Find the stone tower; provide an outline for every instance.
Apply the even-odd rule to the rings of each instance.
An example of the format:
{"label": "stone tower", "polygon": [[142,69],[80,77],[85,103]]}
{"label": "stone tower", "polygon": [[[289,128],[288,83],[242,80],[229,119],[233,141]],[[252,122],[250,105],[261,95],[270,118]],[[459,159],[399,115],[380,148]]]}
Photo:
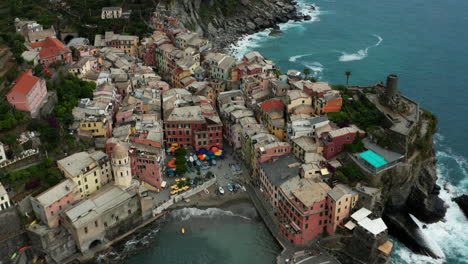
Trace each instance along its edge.
{"label": "stone tower", "polygon": [[385,98],[390,101],[391,100],[393,100],[395,96],[398,92],[398,76],[394,74],[391,74],[387,76],[387,80],[385,94]]}
{"label": "stone tower", "polygon": [[128,148],[119,143],[114,147],[112,154],[112,167],[114,175],[116,185],[126,188],[130,187],[132,179],[132,176],[130,164],[130,160],[128,152]]}

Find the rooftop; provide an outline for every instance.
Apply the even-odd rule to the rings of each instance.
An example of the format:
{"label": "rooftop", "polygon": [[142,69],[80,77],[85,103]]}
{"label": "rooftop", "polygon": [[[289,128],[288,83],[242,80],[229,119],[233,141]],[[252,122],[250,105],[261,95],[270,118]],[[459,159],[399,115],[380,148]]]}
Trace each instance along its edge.
{"label": "rooftop", "polygon": [[314,203],[319,202],[323,200],[327,197],[327,193],[330,191],[330,187],[326,184],[322,182],[317,183],[315,182],[310,182],[309,180],[309,184],[307,187],[307,185],[302,188],[292,191],[295,197],[301,201],[305,206],[309,207],[313,206]]}
{"label": "rooftop", "polygon": [[41,79],[37,77],[32,75],[32,70],[28,70],[20,75],[16,80],[16,82],[9,92],[9,93],[14,92],[20,93],[26,95],[27,95],[34,86],[34,85]]}
{"label": "rooftop", "polygon": [[92,221],[96,218],[100,216],[105,212],[109,210],[118,206],[128,200],[133,196],[128,192],[114,185],[107,184],[100,190],[92,195],[87,199],[80,202],[76,205],[65,212],[65,214],[70,220],[75,228],[79,228],[79,227]]}
{"label": "rooftop", "polygon": [[96,151],[91,153],[85,152],[80,152],[76,153],[56,162],[62,167],[70,174],[75,177],[80,175],[88,169],[86,168],[93,163],[108,156],[102,151]]}
{"label": "rooftop", "polygon": [[77,185],[74,181],[70,179],[67,179],[52,187],[35,197],[39,202],[39,203],[45,207],[47,207],[57,201],[69,194],[73,192],[75,187],[77,187]]}
{"label": "rooftop", "polygon": [[277,161],[271,162],[265,162],[260,164],[260,168],[261,167],[265,173],[266,177],[270,180],[272,184],[278,186],[292,177],[297,176],[300,168],[300,166],[290,166],[291,164],[295,164],[299,163],[300,164],[298,160],[293,154],[289,153],[278,157]]}

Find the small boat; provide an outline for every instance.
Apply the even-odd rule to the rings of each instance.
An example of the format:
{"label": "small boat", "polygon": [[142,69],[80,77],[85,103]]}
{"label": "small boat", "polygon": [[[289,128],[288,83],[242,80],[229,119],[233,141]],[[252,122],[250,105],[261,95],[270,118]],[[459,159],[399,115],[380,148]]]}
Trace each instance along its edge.
{"label": "small boat", "polygon": [[208,189],[204,189],[205,194],[209,195],[207,194],[209,194],[209,190]]}
{"label": "small boat", "polygon": [[233,192],[234,188],[233,189],[233,185],[229,184],[228,183],[227,187],[230,192]]}
{"label": "small boat", "polygon": [[181,232],[183,234],[185,234],[185,229],[186,228],[182,227]]}
{"label": "small boat", "polygon": [[225,192],[223,188],[220,186],[218,189],[219,193],[222,195],[224,195]]}

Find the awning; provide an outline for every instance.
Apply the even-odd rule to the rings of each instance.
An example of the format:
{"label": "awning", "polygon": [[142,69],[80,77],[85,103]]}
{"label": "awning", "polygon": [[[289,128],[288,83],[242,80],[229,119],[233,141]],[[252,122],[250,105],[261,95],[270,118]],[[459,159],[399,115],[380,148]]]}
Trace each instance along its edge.
{"label": "awning", "polygon": [[328,175],[329,173],[328,169],[326,168],[322,169],[321,170],[321,175],[324,176]]}
{"label": "awning", "polygon": [[165,182],[164,180],[161,184],[161,188],[165,188],[167,184],[166,180]]}

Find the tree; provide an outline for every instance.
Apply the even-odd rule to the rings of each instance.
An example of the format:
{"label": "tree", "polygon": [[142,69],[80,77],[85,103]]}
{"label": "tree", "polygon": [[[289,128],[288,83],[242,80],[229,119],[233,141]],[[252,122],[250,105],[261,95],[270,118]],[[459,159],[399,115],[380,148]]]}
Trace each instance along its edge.
{"label": "tree", "polygon": [[311,72],[310,69],[306,68],[303,70],[303,72],[306,78],[310,75]]}
{"label": "tree", "polygon": [[348,70],[346,72],[345,70],[346,80],[347,86],[349,86],[349,79],[352,73],[352,71]]}
{"label": "tree", "polygon": [[180,148],[175,151],[176,162],[175,160],[176,167],[176,171],[178,175],[182,175],[186,173],[188,169],[187,167],[187,163],[185,155],[187,153],[185,148]]}

